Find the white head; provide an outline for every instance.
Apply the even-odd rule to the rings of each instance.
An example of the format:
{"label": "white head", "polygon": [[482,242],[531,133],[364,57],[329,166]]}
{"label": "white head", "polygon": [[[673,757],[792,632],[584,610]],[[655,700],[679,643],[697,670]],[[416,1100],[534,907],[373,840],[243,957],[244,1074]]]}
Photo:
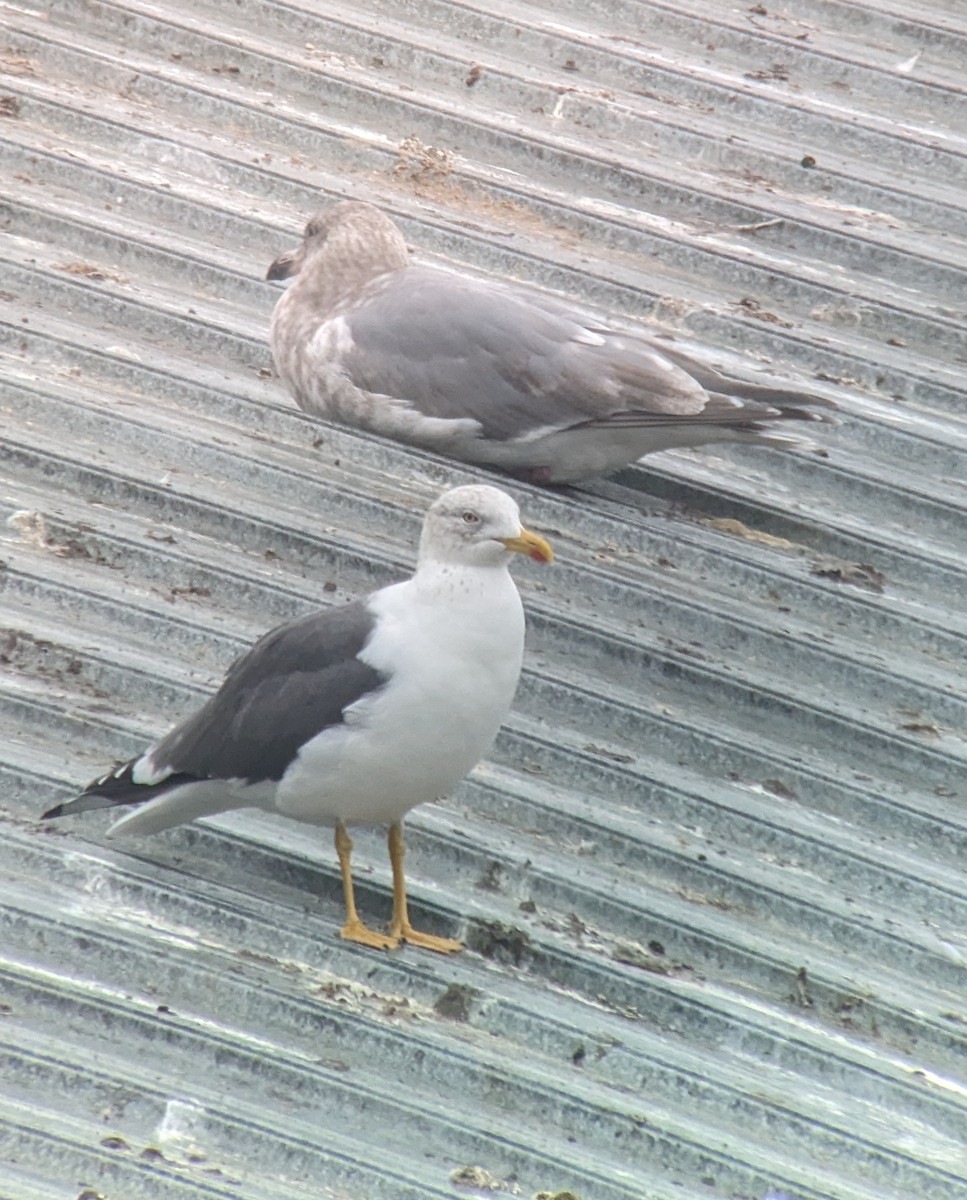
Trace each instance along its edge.
{"label": "white head", "polygon": [[554,559],[551,547],[544,539],[522,528],[517,504],[509,495],[494,486],[470,485],[450,489],[437,498],[427,512],[420,541],[419,560],[421,564],[427,560],[464,565],[485,566],[502,566],[508,563],[512,552],[523,553],[540,562],[550,562]]}

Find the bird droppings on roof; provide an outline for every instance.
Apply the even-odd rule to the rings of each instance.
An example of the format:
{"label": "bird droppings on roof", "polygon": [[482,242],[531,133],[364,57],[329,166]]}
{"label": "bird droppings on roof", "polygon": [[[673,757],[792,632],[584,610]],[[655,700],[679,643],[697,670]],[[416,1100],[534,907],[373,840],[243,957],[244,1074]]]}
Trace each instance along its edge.
{"label": "bird droppings on roof", "polygon": [[[967,1191],[965,1009],[964,476],[963,21],[943,0],[895,13],[883,0],[728,8],[707,2],[451,4],[102,0],[22,5],[5,11],[0,134],[4,172],[0,699],[0,823],[1,1192],[21,1200],[63,1195],[132,1200],[459,1200],[451,1173],[476,1164],[520,1193],[611,1200],[957,1200]],[[372,951],[339,938],[343,895],[332,851],[311,829],[251,810],[179,827],[140,843],[104,842],[108,813],[54,825],[37,818],[110,763],[135,756],[210,696],[230,663],[264,631],[328,603],[350,603],[408,574],[423,512],[444,488],[485,481],[507,488],[556,551],[553,572],[517,571],[528,620],[528,648],[515,704],[486,760],[445,799],[407,817],[407,879],[414,922],[465,939],[462,955]],[[413,259],[478,280],[509,282],[683,350],[693,362],[731,376],[791,380],[839,406],[841,425],[809,424],[817,453],[728,444],[670,451],[568,490],[542,489],[302,413],[274,373],[268,335],[278,291],[261,276],[309,215],[346,198],[373,204],[398,225]],[[374,928],[385,920],[391,879],[380,830],[359,829],[353,858],[359,914]]]}

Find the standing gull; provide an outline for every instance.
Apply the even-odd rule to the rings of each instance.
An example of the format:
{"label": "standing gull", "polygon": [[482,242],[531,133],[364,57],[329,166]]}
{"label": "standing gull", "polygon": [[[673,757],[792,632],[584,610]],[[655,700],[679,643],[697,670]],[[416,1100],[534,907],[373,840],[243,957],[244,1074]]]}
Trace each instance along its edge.
{"label": "standing gull", "polygon": [[411,263],[403,237],[393,222],[370,204],[345,200],[311,218],[300,247],[279,256],[268,269],[268,280],[296,279],[275,305],[271,326],[271,348],[280,377],[301,407],[317,415],[468,461],[499,467],[535,483],[561,484],[610,473],[653,451],[719,440],[753,441],[789,446],[799,440],[774,426],[781,420],[815,421],[829,419],[806,406],[832,406],[821,398],[729,378],[635,332],[607,328],[590,314],[525,288]]}
{"label": "standing gull", "polygon": [[[426,514],[414,576],[340,608],[314,613],[274,628],[232,665],[220,689],[194,714],[142,754],[93,782],[75,799],[45,812],[45,819],[128,803],[140,806],[111,826],[110,833],[152,834],[201,817],[243,807],[257,807],[312,824],[334,827],[346,909],[342,937],[384,949],[403,941],[445,953],[458,950],[462,943],[414,930],[409,922],[403,867],[402,817],[415,805],[446,795],[487,751],[511,705],[523,660],[524,618],[520,596],[507,568],[514,551],[550,563],[553,551],[544,539],[522,528],[517,504],[505,493],[490,486],[464,486],[442,493]],[[355,911],[348,825],[388,824],[394,903],[388,936],[366,928]]]}

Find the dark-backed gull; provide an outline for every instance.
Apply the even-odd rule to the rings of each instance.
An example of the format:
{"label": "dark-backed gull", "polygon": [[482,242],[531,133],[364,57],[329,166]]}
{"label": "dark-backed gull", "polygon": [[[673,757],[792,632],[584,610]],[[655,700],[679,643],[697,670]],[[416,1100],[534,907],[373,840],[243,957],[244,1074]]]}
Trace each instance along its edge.
{"label": "dark-backed gull", "polygon": [[[142,754],[91,783],[80,796],[43,814],[48,818],[119,805],[139,805],[112,826],[110,833],[153,834],[190,820],[251,805],[312,824],[334,827],[346,909],[342,936],[369,946],[390,947],[404,941],[446,953],[460,948],[459,942],[414,930],[409,922],[403,867],[402,818],[412,807],[448,793],[488,749],[511,705],[521,668],[524,637],[524,609],[508,568],[514,551],[548,563],[553,553],[544,539],[522,528],[517,504],[505,492],[489,486],[463,486],[442,493],[426,514],[414,576],[340,608],[311,613],[273,629],[232,665],[220,689],[195,713]],[[388,824],[394,907],[388,935],[367,929],[356,913],[351,875],[349,825]]]}

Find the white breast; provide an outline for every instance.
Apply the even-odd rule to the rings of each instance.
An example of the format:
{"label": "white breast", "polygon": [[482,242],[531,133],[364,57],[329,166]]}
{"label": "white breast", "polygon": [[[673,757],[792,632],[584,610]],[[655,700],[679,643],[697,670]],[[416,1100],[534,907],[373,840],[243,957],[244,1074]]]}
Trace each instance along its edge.
{"label": "white breast", "polygon": [[524,619],[519,594],[506,568],[440,568],[375,594],[369,602],[379,625],[361,657],[390,678],[384,688],[347,709],[345,726],[321,734],[306,745],[279,785],[275,807],[290,817],[320,824],[386,823],[400,819],[411,807],[447,794],[488,749],[510,707],[518,681],[523,653]]}

